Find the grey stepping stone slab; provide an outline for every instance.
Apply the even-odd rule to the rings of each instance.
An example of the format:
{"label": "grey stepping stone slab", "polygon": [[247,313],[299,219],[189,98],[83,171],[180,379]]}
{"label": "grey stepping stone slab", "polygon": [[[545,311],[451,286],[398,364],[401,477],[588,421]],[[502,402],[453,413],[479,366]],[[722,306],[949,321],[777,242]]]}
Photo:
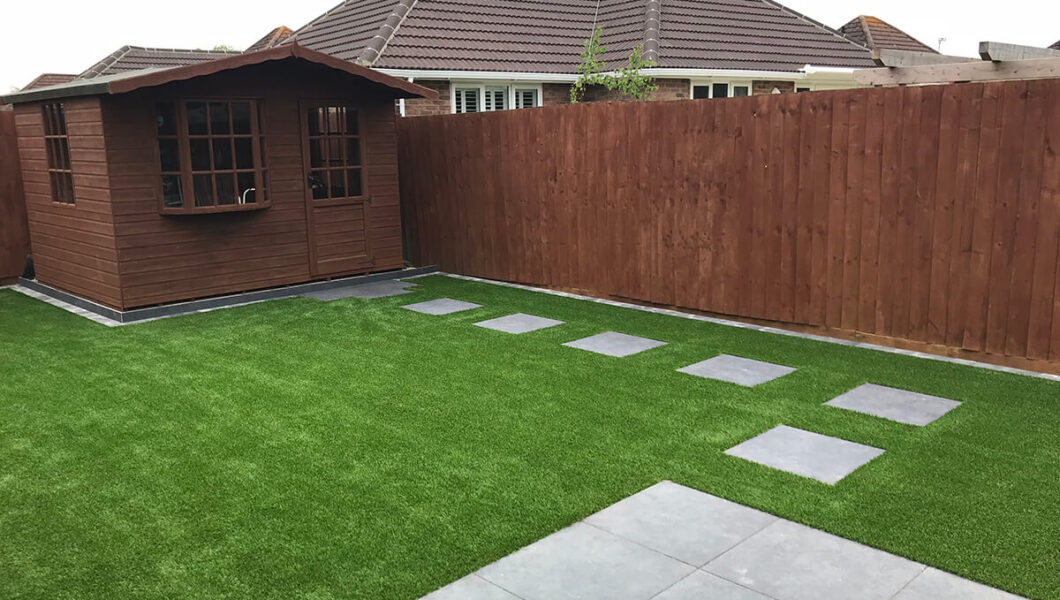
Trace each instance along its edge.
{"label": "grey stepping stone slab", "polygon": [[516,596],[474,574],[472,574],[449,585],[423,597],[422,600],[521,600]]}
{"label": "grey stepping stone slab", "polygon": [[1021,597],[993,588],[929,567],[895,596],[893,600],[1021,600]]}
{"label": "grey stepping stone slab", "polygon": [[873,384],[864,384],[825,403],[827,405],[876,416],[911,425],[924,426],[936,420],[961,404],[960,402],[944,398]]}
{"label": "grey stepping stone slab", "polygon": [[888,600],[924,570],[924,565],[786,520],[779,520],[707,565],[704,570],[769,596],[786,600]]}
{"label": "grey stepping stone slab", "polygon": [[607,332],[563,344],[565,346],[614,357],[623,357],[635,354],[654,348],[666,345],[666,342],[658,341],[616,332]]}
{"label": "grey stepping stone slab", "polygon": [[477,308],[481,307],[481,305],[447,298],[432,300],[408,305],[401,307],[412,311],[430,315],[445,315]]}
{"label": "grey stepping stone slab", "polygon": [[679,372],[705,378],[728,382],[748,387],[756,386],[789,374],[797,370],[790,367],[734,356],[724,354],[678,369]]}
{"label": "grey stepping stone slab", "polygon": [[726,454],[833,485],[861,466],[882,454],[884,450],[861,444],[787,426],[780,425],[725,451]]}
{"label": "grey stepping stone slab", "polygon": [[585,522],[692,565],[701,566],[776,521],[778,517],[668,481],[664,481],[625,499],[587,518]]}
{"label": "grey stepping stone slab", "polygon": [[576,523],[478,571],[478,575],[525,600],[549,600],[568,599],[591,600],[646,600],[668,588],[694,571],[694,567],[658,553],[585,523]]}
{"label": "grey stepping stone slab", "polygon": [[521,334],[556,326],[563,324],[564,322],[556,320],[520,313],[510,315],[476,323],[475,325],[481,327],[497,331],[513,334]]}
{"label": "grey stepping stone slab", "polygon": [[409,288],[416,285],[400,281],[391,280],[348,286],[306,293],[302,296],[324,301],[331,301],[348,298],[372,299],[406,294],[413,292]]}
{"label": "grey stepping stone slab", "polygon": [[767,596],[703,571],[698,570],[651,600],[774,600]]}

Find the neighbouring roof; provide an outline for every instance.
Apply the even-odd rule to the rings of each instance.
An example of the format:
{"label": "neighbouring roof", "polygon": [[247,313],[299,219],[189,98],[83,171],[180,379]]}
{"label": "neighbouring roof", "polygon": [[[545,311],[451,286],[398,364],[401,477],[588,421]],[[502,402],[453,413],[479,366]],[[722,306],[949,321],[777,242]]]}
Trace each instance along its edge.
{"label": "neighbouring roof", "polygon": [[78,76],[79,79],[87,79],[149,68],[170,68],[191,65],[239,54],[237,51],[199,50],[150,48],[126,45],[89,68]]}
{"label": "neighbouring roof", "polygon": [[888,49],[938,53],[935,49],[917,40],[903,31],[876,17],[862,15],[857,17],[841,27],[839,31],[849,39],[872,50],[879,49]]}
{"label": "neighbouring roof", "polygon": [[294,31],[286,26],[281,26],[274,29],[246,49],[245,52],[252,52],[274,47],[290,36]]}
{"label": "neighbouring roof", "polygon": [[1060,41],[1059,39],[1056,43],[1053,44],[1048,48],[1053,49],[1060,50]]}
{"label": "neighbouring roof", "polygon": [[21,89],[26,90],[44,87],[65,83],[70,81],[78,76],[75,74],[67,74],[45,73],[38,76],[33,80]]}
{"label": "neighbouring roof", "polygon": [[575,73],[583,43],[596,26],[603,27],[602,41],[609,51],[602,57],[609,68],[621,67],[633,46],[644,45],[645,55],[663,68],[796,71],[807,65],[856,68],[873,66],[869,51],[828,27],[769,0],[499,0],[487,3],[475,0],[347,0],[293,33],[299,44],[342,58],[379,68],[433,70]]}
{"label": "neighbouring roof", "polygon": [[226,57],[184,66],[168,68],[148,68],[135,71],[127,71],[91,78],[79,78],[64,84],[14,93],[0,98],[0,103],[20,103],[72,97],[128,93],[136,90],[218,73],[247,66],[294,58],[321,65],[353,75],[393,90],[395,98],[437,98],[437,92],[402,79],[390,76],[373,69],[336,58],[331,56],[292,44],[251,53],[240,53]]}

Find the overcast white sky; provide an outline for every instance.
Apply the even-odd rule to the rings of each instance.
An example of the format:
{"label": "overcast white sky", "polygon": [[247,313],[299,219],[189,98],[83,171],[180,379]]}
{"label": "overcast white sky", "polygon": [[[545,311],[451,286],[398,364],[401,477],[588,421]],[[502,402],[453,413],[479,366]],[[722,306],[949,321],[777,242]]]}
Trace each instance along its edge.
{"label": "overcast white sky", "polygon": [[[297,28],[335,5],[339,0],[184,0],[172,5],[145,0],[33,0],[3,3],[4,35],[0,39],[0,94],[24,85],[42,72],[78,73],[125,44],[160,47],[210,48],[221,43],[244,49],[278,24]],[[1060,0],[1009,0],[1001,4],[960,0],[786,0],[786,5],[830,26],[837,28],[858,14],[870,14],[881,18],[935,47],[939,37],[947,38],[942,47],[947,54],[974,55],[980,39],[1043,46],[1060,40]]]}

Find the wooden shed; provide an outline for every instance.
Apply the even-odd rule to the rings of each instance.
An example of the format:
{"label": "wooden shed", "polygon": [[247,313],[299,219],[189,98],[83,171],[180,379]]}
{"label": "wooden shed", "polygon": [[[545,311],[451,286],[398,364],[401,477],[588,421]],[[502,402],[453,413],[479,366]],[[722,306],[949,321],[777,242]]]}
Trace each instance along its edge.
{"label": "wooden shed", "polygon": [[137,71],[11,94],[0,101],[15,104],[16,125],[37,281],[119,310],[342,276],[402,268],[394,98],[432,97],[435,92],[352,63],[292,45],[176,68]]}

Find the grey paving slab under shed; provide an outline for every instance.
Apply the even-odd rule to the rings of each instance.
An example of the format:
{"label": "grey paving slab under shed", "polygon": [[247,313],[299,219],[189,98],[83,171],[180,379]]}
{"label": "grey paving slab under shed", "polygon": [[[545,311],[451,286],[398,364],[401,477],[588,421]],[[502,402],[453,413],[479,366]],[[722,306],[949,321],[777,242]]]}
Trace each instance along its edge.
{"label": "grey paving slab under shed", "polygon": [[324,301],[330,301],[349,298],[372,299],[387,297],[410,293],[415,284],[396,280],[387,280],[321,290],[307,293],[302,296]]}
{"label": "grey paving slab under shed", "polygon": [[430,315],[445,315],[477,308],[481,307],[481,305],[449,298],[442,298],[408,305],[401,307],[412,311]]}
{"label": "grey paving slab under shed", "polygon": [[521,334],[539,330],[564,324],[564,322],[556,320],[520,313],[510,315],[475,323],[476,326],[507,333],[514,334]]}
{"label": "grey paving slab under shed", "polygon": [[882,454],[884,450],[861,444],[791,427],[781,425],[724,451],[730,455],[833,485],[861,466]]}
{"label": "grey paving slab under shed", "polygon": [[1018,596],[993,588],[929,567],[904,588],[895,596],[893,600],[1019,600]]}
{"label": "grey paving slab under shed", "polygon": [[864,384],[825,403],[826,405],[872,415],[903,423],[920,426],[926,426],[960,405],[959,401],[873,384]]}
{"label": "grey paving slab under shed", "polygon": [[742,586],[701,570],[690,575],[651,600],[774,600],[769,597]]}
{"label": "grey paving slab under shed", "polygon": [[616,332],[607,332],[563,344],[565,346],[614,357],[623,357],[635,354],[654,348],[666,345],[666,342],[649,339]]}
{"label": "grey paving slab under shed", "polygon": [[619,502],[555,534],[550,535],[431,594],[423,600],[812,600],[958,600],[1019,600],[1014,596],[925,566],[921,564],[664,480]]}
{"label": "grey paving slab under shed", "polygon": [[761,361],[723,354],[679,369],[680,372],[700,377],[728,382],[748,387],[753,387],[792,373],[797,369],[789,367]]}
{"label": "grey paving slab under shed", "polygon": [[670,482],[662,482],[617,503],[587,518],[585,522],[697,567],[703,565],[776,520],[775,516]]}
{"label": "grey paving slab under shed", "polygon": [[772,597],[787,600],[889,600],[925,568],[921,564],[789,521],[780,520],[704,567],[709,572]]}
{"label": "grey paving slab under shed", "polygon": [[520,600],[518,597],[487,581],[477,575],[472,574],[425,596],[422,600]]}
{"label": "grey paving slab under shed", "polygon": [[694,571],[694,567],[587,524],[576,523],[480,570],[478,575],[525,600],[557,600],[562,599],[597,600],[644,600],[658,594]]}

